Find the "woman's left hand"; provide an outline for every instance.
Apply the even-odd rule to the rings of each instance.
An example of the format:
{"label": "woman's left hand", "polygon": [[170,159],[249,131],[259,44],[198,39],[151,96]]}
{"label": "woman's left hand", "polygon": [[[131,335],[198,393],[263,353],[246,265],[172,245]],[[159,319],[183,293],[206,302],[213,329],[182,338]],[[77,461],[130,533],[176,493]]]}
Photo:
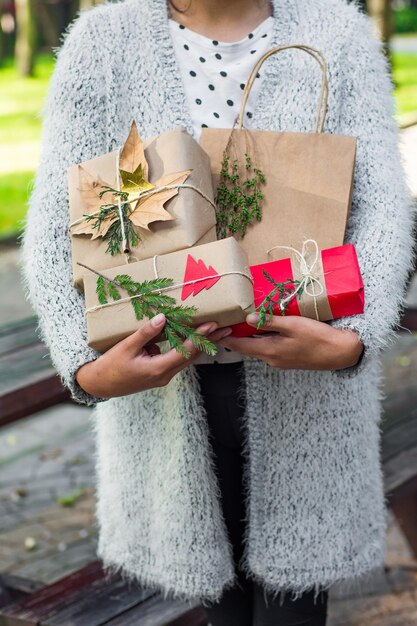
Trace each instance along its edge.
{"label": "woman's left hand", "polygon": [[[342,369],[353,366],[358,362],[363,350],[363,345],[355,331],[335,328],[326,323],[306,318],[294,316],[268,316],[266,323],[261,328],[269,333],[246,338],[228,337],[218,342],[221,346],[256,358],[264,361],[270,366],[282,369],[330,370]],[[249,325],[256,327],[259,320],[258,314],[249,314],[246,320]]]}

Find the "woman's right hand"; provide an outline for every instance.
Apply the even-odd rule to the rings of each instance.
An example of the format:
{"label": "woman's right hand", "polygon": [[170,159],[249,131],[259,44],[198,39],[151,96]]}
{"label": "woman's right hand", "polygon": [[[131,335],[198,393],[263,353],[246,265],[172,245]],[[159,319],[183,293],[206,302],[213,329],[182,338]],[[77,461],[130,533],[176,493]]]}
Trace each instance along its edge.
{"label": "woman's right hand", "polygon": [[[79,368],[76,374],[76,380],[82,389],[95,397],[108,398],[127,395],[153,388],[165,386],[177,373],[186,367],[196,359],[200,352],[194,348],[189,340],[184,340],[184,346],[190,354],[190,358],[185,358],[173,349],[161,355],[158,347],[150,342],[161,333],[165,323],[165,316],[161,313],[150,320],[131,335],[117,344],[94,361],[89,362]],[[231,330],[227,328],[217,329],[216,322],[202,324],[197,330],[206,336],[212,341],[216,342],[230,334]]]}

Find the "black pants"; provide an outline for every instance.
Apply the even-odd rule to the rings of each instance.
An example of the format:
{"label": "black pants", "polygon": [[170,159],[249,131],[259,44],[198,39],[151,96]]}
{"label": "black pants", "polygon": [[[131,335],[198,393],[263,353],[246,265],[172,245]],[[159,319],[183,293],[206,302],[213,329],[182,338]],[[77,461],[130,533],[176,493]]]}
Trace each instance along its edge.
{"label": "black pants", "polygon": [[323,590],[315,600],[313,592],[306,593],[296,600],[291,600],[291,594],[279,594],[274,598],[264,591],[262,586],[247,578],[238,566],[243,554],[243,541],[245,509],[242,481],[243,458],[241,453],[244,434],[242,427],[243,400],[238,398],[237,391],[242,381],[243,367],[238,363],[230,364],[213,364],[197,366],[204,403],[206,409],[211,443],[213,448],[221,493],[223,512],[238,574],[238,584],[233,588],[225,591],[220,602],[206,609],[210,626],[324,626],[326,622],[327,604],[327,593]]}

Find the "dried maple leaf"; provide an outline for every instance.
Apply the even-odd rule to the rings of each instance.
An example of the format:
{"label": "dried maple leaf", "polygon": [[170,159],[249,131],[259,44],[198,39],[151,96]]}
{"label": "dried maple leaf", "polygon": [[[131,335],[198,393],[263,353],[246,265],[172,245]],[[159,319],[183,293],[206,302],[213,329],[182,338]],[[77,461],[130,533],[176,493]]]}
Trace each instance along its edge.
{"label": "dried maple leaf", "polygon": [[99,195],[102,189],[102,186],[108,185],[101,178],[100,176],[94,177],[81,165],[78,166],[79,174],[79,181],[80,185],[78,189],[87,209],[93,212],[99,209],[101,205],[105,202]]}
{"label": "dried maple leaf", "polygon": [[[115,201],[114,196],[110,192],[101,197],[99,196],[103,186],[109,186],[99,177],[92,176],[83,166],[79,165],[79,179],[80,185],[78,189],[85,204],[86,210],[90,215],[99,211],[101,206],[107,203],[111,203]],[[116,217],[109,219],[103,221],[100,228],[93,228],[94,220],[88,221],[84,220],[78,224],[72,226],[72,234],[91,234],[93,240],[99,237],[104,237],[111,225],[117,219],[117,215]],[[106,200],[106,195],[109,198]]]}
{"label": "dried maple leaf", "polygon": [[103,220],[100,225],[101,228],[93,227],[96,222],[92,220],[88,222],[84,220],[80,223],[76,225],[72,228],[72,234],[78,235],[83,234],[92,235],[90,240],[94,240],[100,237],[102,238],[105,237],[109,229],[113,223],[119,219],[117,215],[113,216],[113,217]]}
{"label": "dried maple leaf", "polygon": [[142,167],[142,175],[145,180],[148,180],[148,165],[145,156],[143,143],[139,135],[136,123],[133,120],[130,131],[120,155],[119,168],[128,172],[135,172],[140,164]]}
{"label": "dried maple leaf", "polygon": [[[155,221],[167,221],[176,219],[169,212],[164,209],[163,205],[170,199],[179,193],[177,188],[156,192],[139,200],[136,206],[129,218],[135,226],[149,230],[149,224]],[[185,170],[185,171],[164,175],[154,183],[155,189],[169,185],[178,185],[183,183],[188,177],[192,170]]]}

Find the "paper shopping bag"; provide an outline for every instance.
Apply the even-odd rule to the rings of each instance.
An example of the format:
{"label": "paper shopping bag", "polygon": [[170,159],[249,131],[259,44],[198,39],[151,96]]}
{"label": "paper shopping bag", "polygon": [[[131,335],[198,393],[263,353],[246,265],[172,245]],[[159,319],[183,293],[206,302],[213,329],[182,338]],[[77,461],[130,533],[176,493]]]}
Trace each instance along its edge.
{"label": "paper shopping bag", "polygon": [[[237,127],[233,129],[202,129],[200,144],[210,157],[214,187],[217,191],[217,229],[219,238],[233,234],[247,253],[251,266],[268,261],[267,249],[283,245],[299,249],[305,239],[314,239],[322,250],[343,244],[347,218],[351,203],[356,147],[355,137],[327,133],[323,131],[327,106],[328,87],[325,57],[318,51],[305,45],[287,45],[274,48],[262,56],[255,65],[245,85]],[[293,47],[309,54],[318,62],[322,71],[322,87],[314,132],[277,132],[261,130],[250,130],[243,128],[243,118],[248,96],[255,78],[263,62],[270,56]]]}

